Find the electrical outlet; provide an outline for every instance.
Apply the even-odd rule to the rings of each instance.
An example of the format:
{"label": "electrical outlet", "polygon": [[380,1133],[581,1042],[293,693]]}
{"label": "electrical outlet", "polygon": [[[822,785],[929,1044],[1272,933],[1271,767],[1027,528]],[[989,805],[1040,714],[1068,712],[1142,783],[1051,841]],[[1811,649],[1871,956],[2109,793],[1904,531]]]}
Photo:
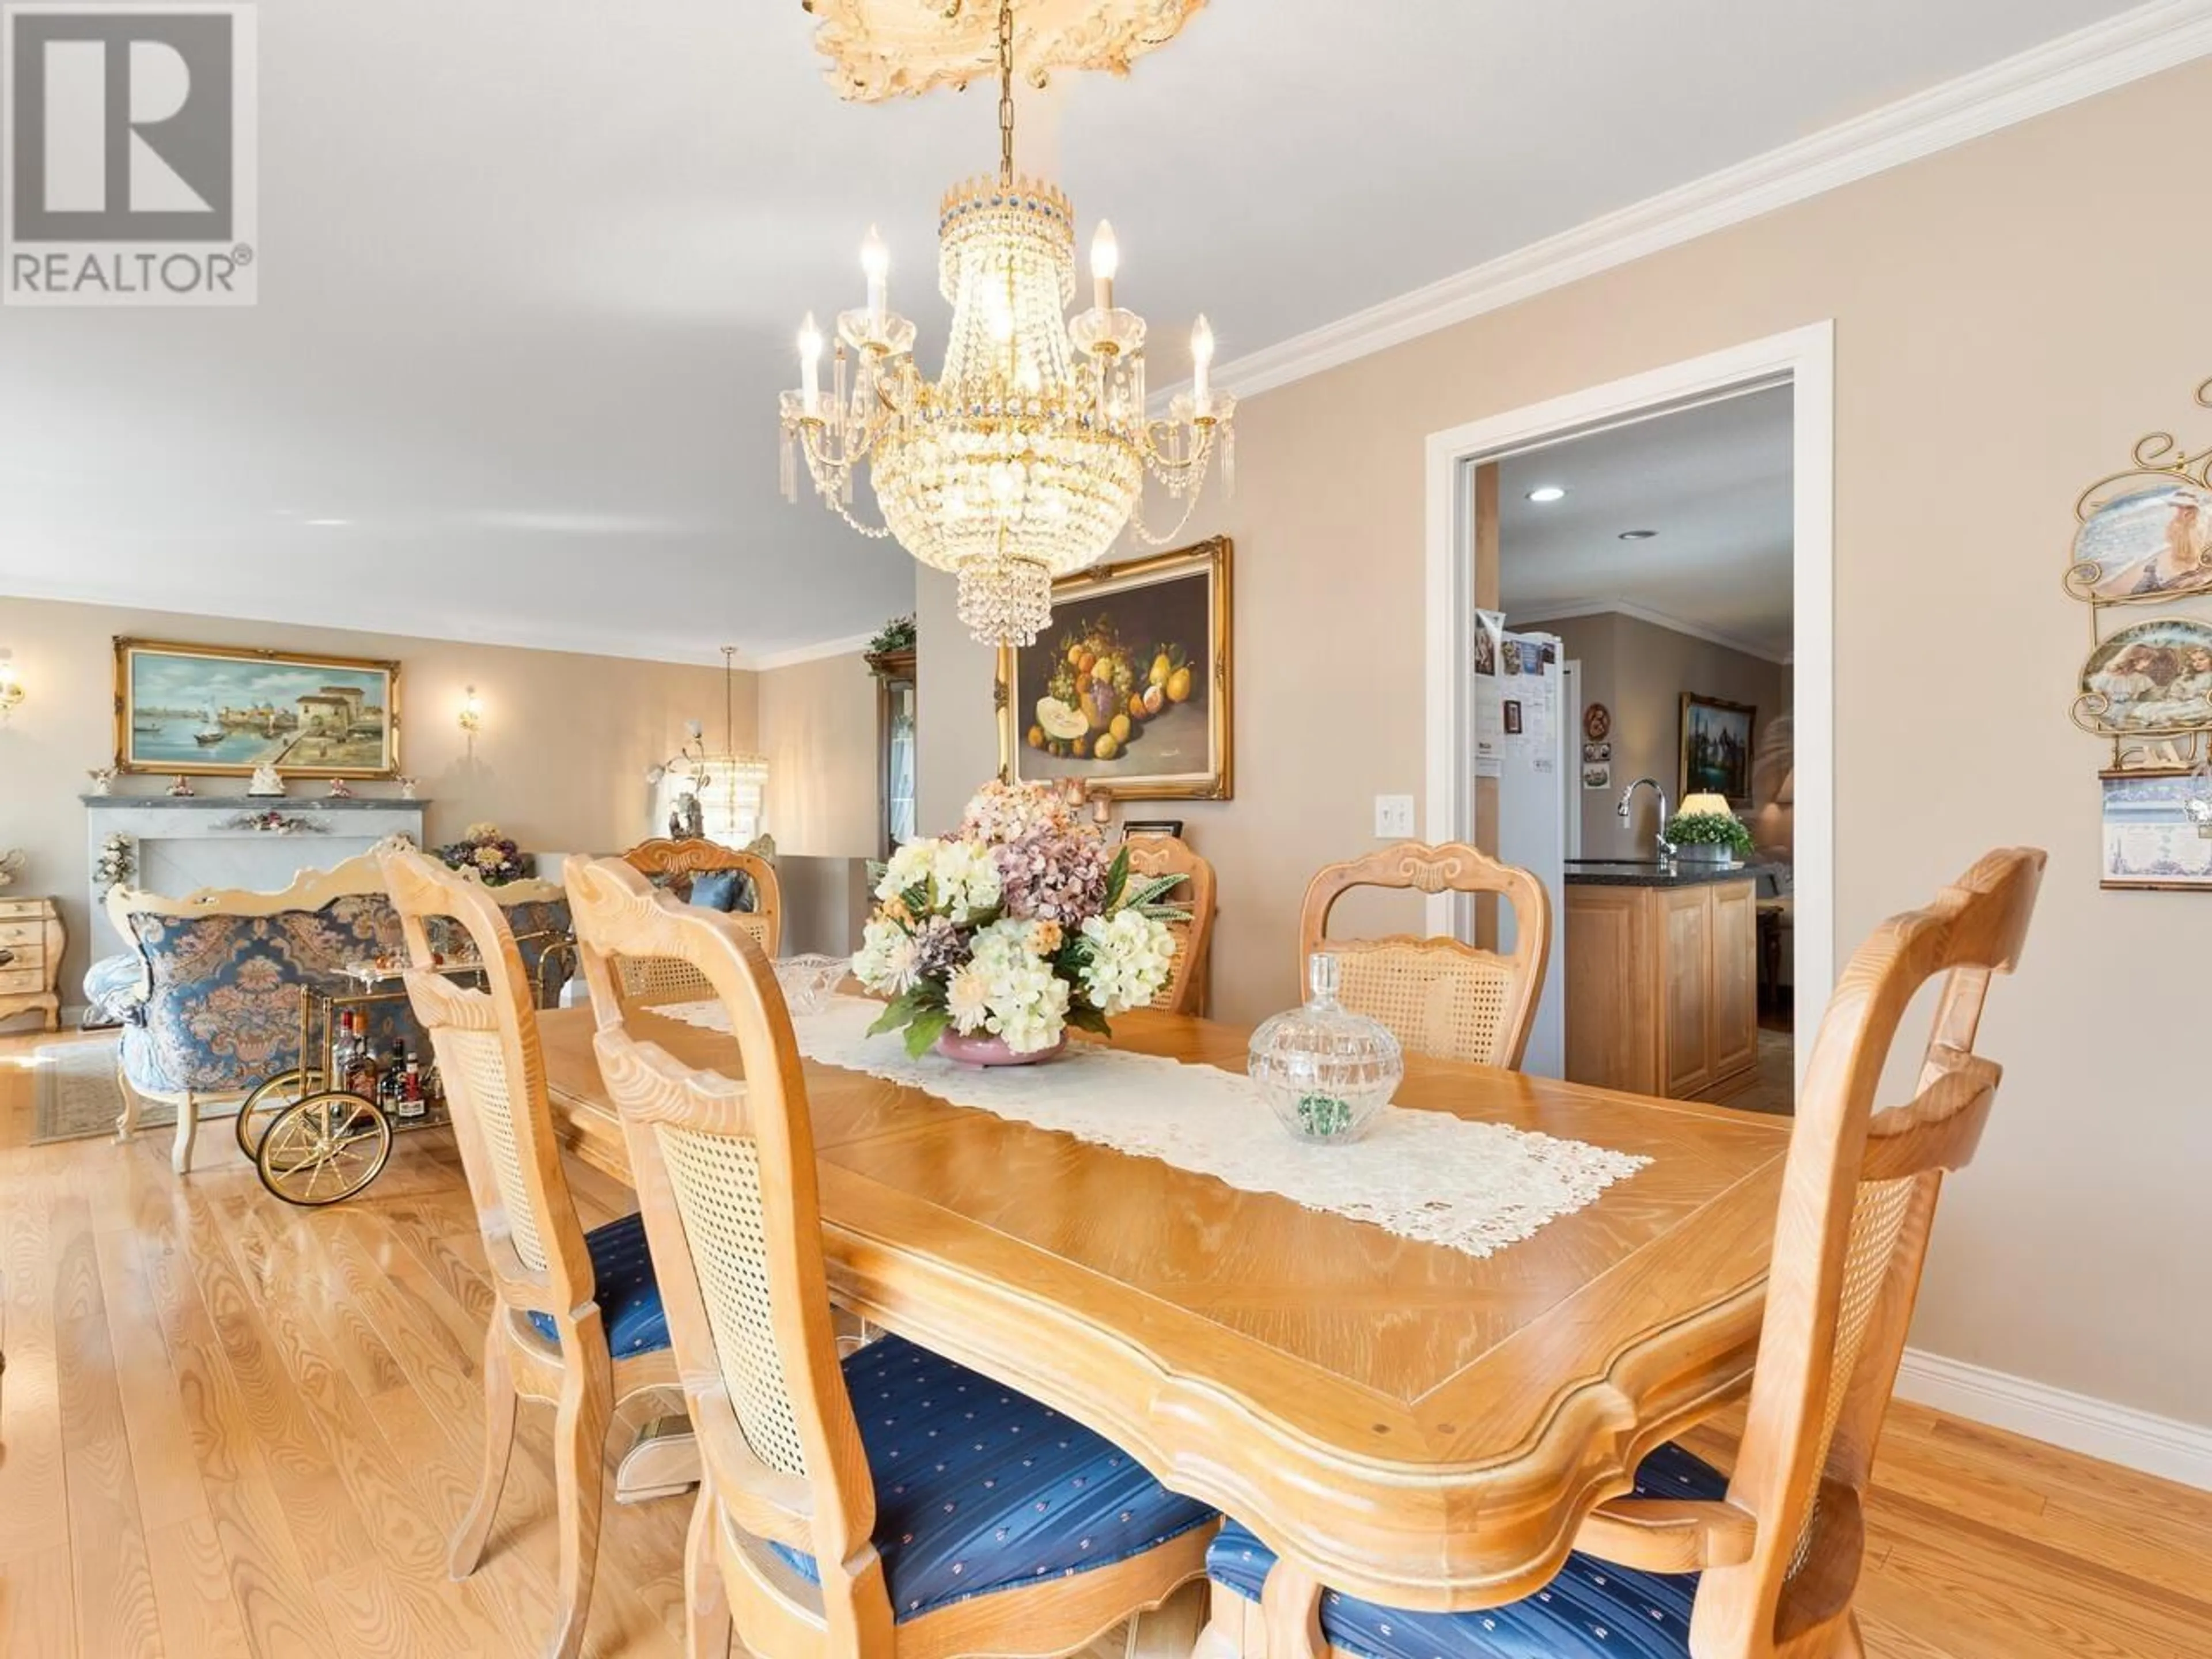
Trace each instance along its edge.
{"label": "electrical outlet", "polygon": [[1409,795],[1379,795],[1375,798],[1375,836],[1380,839],[1406,839],[1413,837],[1415,832],[1413,798]]}

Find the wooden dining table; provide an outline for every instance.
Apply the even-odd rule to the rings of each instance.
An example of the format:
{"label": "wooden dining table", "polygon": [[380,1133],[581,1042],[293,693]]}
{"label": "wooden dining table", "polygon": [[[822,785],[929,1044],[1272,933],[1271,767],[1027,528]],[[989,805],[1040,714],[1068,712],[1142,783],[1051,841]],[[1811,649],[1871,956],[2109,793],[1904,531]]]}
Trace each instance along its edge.
{"label": "wooden dining table", "polygon": [[[973,1109],[857,1071],[806,1065],[831,1293],[848,1310],[1024,1391],[1119,1442],[1170,1486],[1234,1514],[1311,1581],[1391,1606],[1440,1612],[1492,1607],[1535,1591],[1556,1574],[1588,1512],[1626,1489],[1643,1455],[1745,1389],[1754,1358],[1789,1121],[1717,1107],[1621,1095],[1497,1069],[1410,1056],[1397,1103],[1583,1141],[1652,1160],[1584,1207],[1486,1257],[1401,1237],[1380,1227]],[[550,1097],[568,1151],[618,1182],[631,1178],[623,1133],[593,1059],[589,1009],[540,1016]],[[1241,1070],[1249,1033],[1238,1027],[1146,1011],[1115,1019],[1115,1045]],[[629,1029],[688,1065],[740,1073],[732,1037],[636,1009]]]}

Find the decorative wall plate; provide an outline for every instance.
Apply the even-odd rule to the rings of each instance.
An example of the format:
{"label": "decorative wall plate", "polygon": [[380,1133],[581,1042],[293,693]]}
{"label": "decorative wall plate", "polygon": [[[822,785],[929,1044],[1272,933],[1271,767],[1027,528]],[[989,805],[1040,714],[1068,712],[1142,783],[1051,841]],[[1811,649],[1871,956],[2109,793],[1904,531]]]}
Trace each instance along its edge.
{"label": "decorative wall plate", "polygon": [[2084,665],[2072,713],[2076,724],[2098,735],[2113,737],[2176,735],[2212,729],[2212,624],[2171,617],[2142,623],[2120,629],[2095,647]]}
{"label": "decorative wall plate", "polygon": [[[854,101],[878,101],[946,86],[957,88],[997,73],[997,6],[990,0],[801,0],[818,20],[815,45],[832,64],[826,76],[842,98]],[[1170,41],[1206,0],[1023,0],[1016,13],[1015,60],[1033,84],[1042,85],[1057,70],[1104,70],[1122,76],[1136,58]]]}
{"label": "decorative wall plate", "polygon": [[2100,605],[2154,600],[2212,589],[2212,489],[2170,477],[2109,497],[2088,507],[2075,538],[2067,584],[2070,593]]}

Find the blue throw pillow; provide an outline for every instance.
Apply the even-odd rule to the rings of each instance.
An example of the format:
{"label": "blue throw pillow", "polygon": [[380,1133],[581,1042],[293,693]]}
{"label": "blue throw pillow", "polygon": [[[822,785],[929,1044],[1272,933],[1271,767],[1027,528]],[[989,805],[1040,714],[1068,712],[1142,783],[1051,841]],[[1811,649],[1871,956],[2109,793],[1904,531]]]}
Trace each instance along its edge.
{"label": "blue throw pillow", "polygon": [[737,908],[742,872],[735,871],[700,872],[692,877],[689,902],[696,907],[725,912]]}

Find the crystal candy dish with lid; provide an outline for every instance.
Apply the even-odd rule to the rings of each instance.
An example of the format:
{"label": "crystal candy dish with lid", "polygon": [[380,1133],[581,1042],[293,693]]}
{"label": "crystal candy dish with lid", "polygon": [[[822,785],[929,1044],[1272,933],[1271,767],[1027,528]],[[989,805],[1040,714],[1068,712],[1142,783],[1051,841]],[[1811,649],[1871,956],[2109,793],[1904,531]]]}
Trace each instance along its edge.
{"label": "crystal candy dish with lid", "polygon": [[1387,1027],[1344,1007],[1338,1000],[1340,976],[1338,957],[1328,951],[1316,951],[1309,959],[1310,995],[1304,1005],[1269,1018],[1255,1030],[1250,1042],[1247,1070],[1286,1129],[1296,1138],[1320,1143],[1358,1139],[1391,1097],[1404,1074],[1401,1044]]}

